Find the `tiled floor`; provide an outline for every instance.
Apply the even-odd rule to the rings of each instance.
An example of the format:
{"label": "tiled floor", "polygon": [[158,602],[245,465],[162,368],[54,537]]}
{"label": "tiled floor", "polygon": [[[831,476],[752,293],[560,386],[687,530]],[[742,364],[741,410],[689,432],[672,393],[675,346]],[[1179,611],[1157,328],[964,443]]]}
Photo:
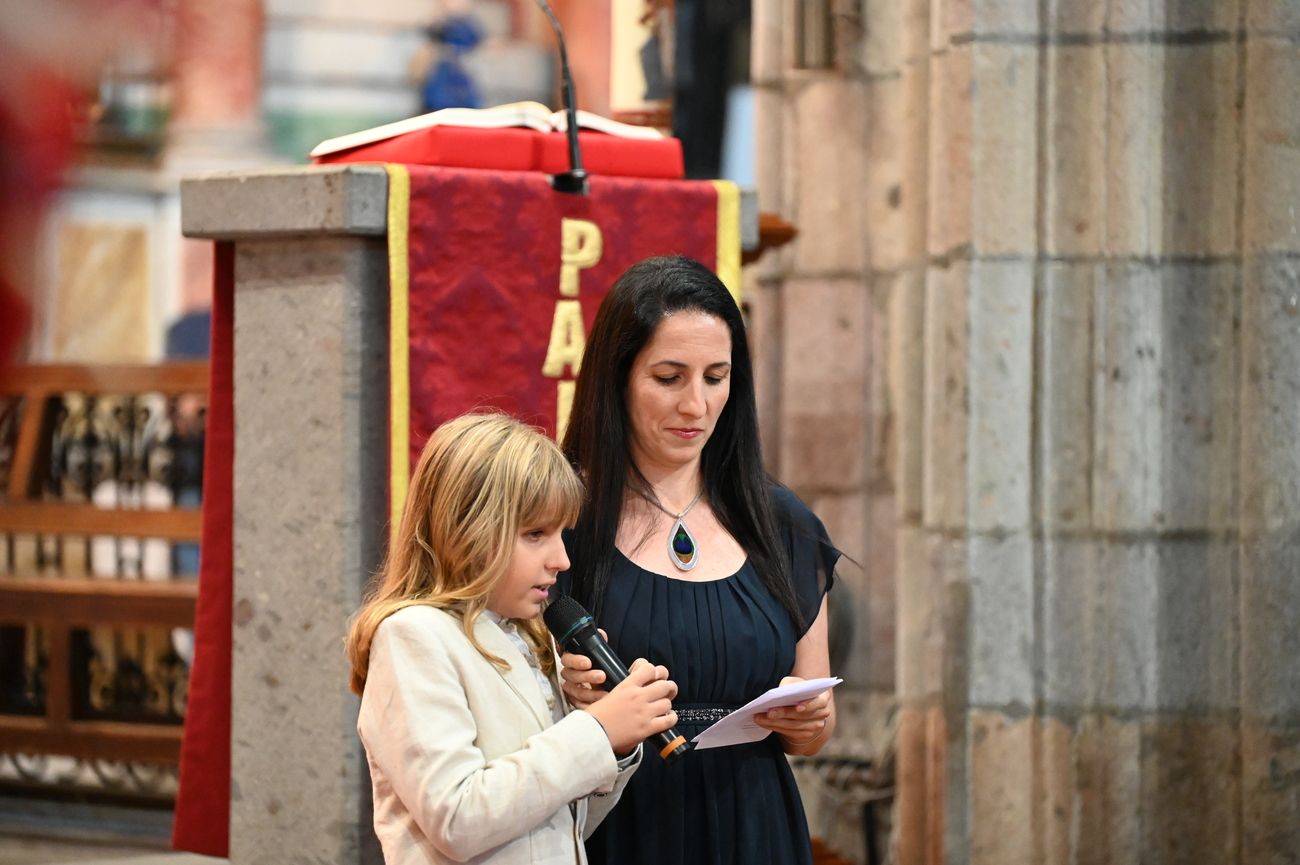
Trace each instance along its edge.
{"label": "tiled floor", "polygon": [[167,852],[156,847],[142,847],[0,834],[0,865],[64,865],[68,863],[111,862],[156,855]]}
{"label": "tiled floor", "polygon": [[156,807],[79,803],[0,794],[0,865],[86,865],[104,863],[127,865],[169,856],[171,811]]}

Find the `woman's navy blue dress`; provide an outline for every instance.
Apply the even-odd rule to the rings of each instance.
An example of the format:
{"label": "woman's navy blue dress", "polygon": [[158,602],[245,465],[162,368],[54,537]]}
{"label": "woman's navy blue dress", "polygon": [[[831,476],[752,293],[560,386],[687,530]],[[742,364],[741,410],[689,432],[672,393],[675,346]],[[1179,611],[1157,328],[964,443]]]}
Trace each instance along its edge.
{"label": "woman's navy blue dress", "polygon": [[[618,655],[628,663],[641,656],[666,666],[680,689],[673,708],[735,708],[762,694],[791,672],[797,640],[812,623],[831,584],[838,553],[831,545],[820,521],[789,490],[773,488],[776,511],[792,565],[793,582],[804,624],[799,627],[767,590],[748,561],[732,576],[704,583],[671,578],[641,568],[619,553],[599,619]],[[616,806],[586,844],[591,865],[807,865],[811,862],[810,840],[802,803],[791,771],[775,734],[756,743],[690,752],[667,764],[649,749]],[[677,728],[690,740],[711,723],[682,721]],[[560,588],[567,592],[568,582],[562,575]]]}

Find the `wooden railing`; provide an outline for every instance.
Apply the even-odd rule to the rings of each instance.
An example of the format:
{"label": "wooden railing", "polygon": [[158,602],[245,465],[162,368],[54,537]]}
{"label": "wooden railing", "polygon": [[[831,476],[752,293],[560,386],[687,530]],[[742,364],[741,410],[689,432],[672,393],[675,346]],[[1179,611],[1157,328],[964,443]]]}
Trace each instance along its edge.
{"label": "wooden railing", "polygon": [[[117,628],[189,628],[193,623],[197,585],[196,579],[127,579],[19,565],[12,571],[0,564],[0,626],[35,628],[43,635],[43,712],[36,715],[0,714],[0,742],[6,752],[63,755],[85,759],[173,763],[178,760],[181,734],[180,724],[78,718],[74,712],[73,637],[77,631]],[[15,397],[21,397],[7,480],[0,505],[0,537],[70,538],[85,544],[87,538],[126,538],[198,543],[200,536],[200,512],[196,507],[159,510],[99,506],[88,501],[65,501],[49,494],[48,473],[63,394],[76,393],[91,397],[157,393],[168,399],[206,397],[209,367],[204,362],[177,362],[151,366],[31,366],[6,369],[0,379],[0,394],[12,408]]]}

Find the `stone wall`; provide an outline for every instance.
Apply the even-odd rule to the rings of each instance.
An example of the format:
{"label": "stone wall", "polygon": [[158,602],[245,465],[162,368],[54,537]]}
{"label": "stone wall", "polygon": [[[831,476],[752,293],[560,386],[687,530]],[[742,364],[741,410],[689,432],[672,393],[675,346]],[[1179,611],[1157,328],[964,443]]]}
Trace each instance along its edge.
{"label": "stone wall", "polygon": [[[898,207],[881,185],[893,182],[880,171],[873,102],[881,98],[880,81],[855,56],[838,65],[814,68],[799,56],[794,2],[759,0],[752,5],[751,76],[755,102],[757,186],[760,210],[778,214],[795,225],[799,233],[788,245],[768,252],[746,271],[746,297],[755,354],[763,439],[769,470],[798,494],[822,518],[834,542],[845,552],[831,596],[832,648],[840,641],[845,609],[851,610],[853,633],[846,660],[832,670],[847,681],[837,690],[838,729],[821,756],[854,760],[870,755],[874,765],[866,780],[848,781],[826,763],[799,762],[796,771],[813,834],[856,863],[867,859],[864,820],[878,821],[887,835],[889,801],[864,814],[864,800],[882,794],[891,763],[895,681],[895,555],[899,508],[893,467],[907,446],[896,438],[896,396],[888,385],[888,358],[894,339],[892,317],[905,289],[877,248],[876,225],[897,220]],[[861,50],[858,32],[840,33],[840,57]]]}
{"label": "stone wall", "polygon": [[[1300,7],[1280,0],[1146,4],[932,0],[835,4],[838,52],[828,70],[794,70],[789,42],[795,2],[756,3],[755,72],[760,88],[760,196],[801,228],[800,241],[756,275],[761,338],[781,346],[767,372],[765,407],[780,474],[819,507],[837,535],[864,543],[872,618],[895,596],[877,583],[896,562],[898,740],[897,860],[902,863],[1025,862],[1294,862],[1300,851],[1300,627],[1300,338],[1300,125]],[[872,687],[886,682],[871,656]]]}
{"label": "stone wall", "polygon": [[893,692],[893,573],[895,509],[892,473],[894,439],[886,378],[887,324],[894,287],[874,273],[868,226],[874,217],[864,191],[874,183],[867,105],[872,84],[860,71],[794,69],[790,3],[755,1],[751,67],[756,105],[758,190],[760,210],[777,213],[796,225],[799,233],[789,245],[767,253],[747,271],[746,295],[755,348],[762,429],[769,470],[802,497],[824,521],[833,540],[850,558],[839,570],[843,591],[831,597],[851,600],[855,615],[855,637],[848,663],[839,671],[851,690]]}

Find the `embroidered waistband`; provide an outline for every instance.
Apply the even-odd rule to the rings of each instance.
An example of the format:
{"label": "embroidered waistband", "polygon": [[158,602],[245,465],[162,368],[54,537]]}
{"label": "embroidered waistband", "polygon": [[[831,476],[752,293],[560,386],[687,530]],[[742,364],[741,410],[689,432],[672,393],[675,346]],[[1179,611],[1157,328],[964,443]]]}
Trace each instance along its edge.
{"label": "embroidered waistband", "polygon": [[675,709],[679,723],[696,724],[713,724],[730,714],[737,707],[695,707],[687,706]]}

